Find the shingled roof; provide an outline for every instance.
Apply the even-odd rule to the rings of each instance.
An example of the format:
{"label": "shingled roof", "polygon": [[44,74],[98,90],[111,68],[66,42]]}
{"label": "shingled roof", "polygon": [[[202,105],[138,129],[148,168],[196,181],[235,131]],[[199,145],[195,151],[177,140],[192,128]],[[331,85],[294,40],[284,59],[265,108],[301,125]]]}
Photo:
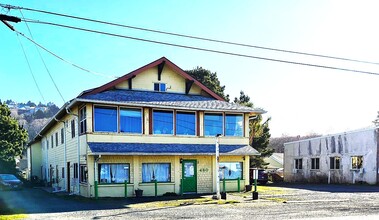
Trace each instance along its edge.
{"label": "shingled roof", "polygon": [[77,98],[77,101],[108,104],[119,104],[144,107],[158,107],[193,110],[211,110],[245,112],[264,113],[263,109],[256,109],[224,101],[216,100],[214,98],[197,95],[162,92],[130,90],[122,90],[116,89],[102,92],[95,94],[87,94]]}
{"label": "shingled roof", "polygon": [[[123,155],[215,155],[215,144],[174,144],[152,143],[116,143],[94,142],[89,142],[88,144],[91,151],[93,155],[118,155],[116,154]],[[259,155],[259,152],[250,146],[246,145],[227,145],[219,144],[220,155]]]}

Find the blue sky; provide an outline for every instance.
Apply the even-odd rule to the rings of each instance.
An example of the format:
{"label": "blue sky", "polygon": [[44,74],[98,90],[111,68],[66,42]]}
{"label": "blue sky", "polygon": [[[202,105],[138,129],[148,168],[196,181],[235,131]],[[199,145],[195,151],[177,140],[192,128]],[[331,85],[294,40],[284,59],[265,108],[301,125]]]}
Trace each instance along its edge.
{"label": "blue sky", "polygon": [[[62,57],[87,69],[110,76],[120,76],[140,67],[163,56],[169,59],[185,70],[200,66],[217,73],[220,80],[226,87],[226,92],[233,98],[238,96],[241,89],[250,96],[256,107],[264,108],[267,112],[266,117],[273,117],[270,125],[272,136],[291,135],[304,135],[310,133],[326,134],[369,127],[377,115],[379,104],[377,100],[379,76],[295,65],[210,53],[94,34],[52,26],[28,23],[35,41]],[[108,2],[93,0],[90,4],[86,1],[38,1],[2,0],[1,3],[108,21],[146,28],[267,47],[378,62],[379,33],[376,29],[379,16],[376,10],[379,5],[376,1],[248,1],[114,1]],[[116,33],[129,36],[262,57],[375,72],[379,73],[379,66],[296,55],[199,41],[85,22],[23,10],[25,18],[77,26]],[[0,81],[0,100],[12,99],[22,102],[30,100],[38,102],[43,100],[33,81],[16,34],[0,23]],[[77,69],[40,50],[44,60],[66,101],[75,98],[81,91],[99,86],[111,80],[111,78],[95,75]],[[46,101],[52,101],[61,106],[63,102],[48,75],[34,45],[20,36],[22,44],[26,51],[33,72]],[[12,24],[20,32],[29,35],[25,23]],[[0,13],[17,16],[22,16],[18,10],[1,10]]]}

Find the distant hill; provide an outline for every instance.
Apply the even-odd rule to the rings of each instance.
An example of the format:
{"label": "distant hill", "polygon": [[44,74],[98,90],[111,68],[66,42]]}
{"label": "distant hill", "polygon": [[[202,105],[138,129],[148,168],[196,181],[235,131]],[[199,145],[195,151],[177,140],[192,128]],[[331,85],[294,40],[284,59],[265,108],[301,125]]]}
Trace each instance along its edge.
{"label": "distant hill", "polygon": [[33,139],[42,128],[49,120],[52,117],[59,111],[59,107],[54,104],[55,103],[50,102],[46,104],[42,104],[40,101],[38,105],[36,103],[29,101],[26,103],[18,102],[11,100],[6,100],[5,102],[11,110],[11,115],[18,120],[20,125],[21,125],[28,131],[29,137],[29,141]]}
{"label": "distant hill", "polygon": [[300,140],[312,138],[317,137],[323,136],[319,134],[308,134],[310,135],[300,136],[285,136],[273,138],[270,138],[269,148],[272,149],[274,149],[276,153],[284,153],[284,143]]}

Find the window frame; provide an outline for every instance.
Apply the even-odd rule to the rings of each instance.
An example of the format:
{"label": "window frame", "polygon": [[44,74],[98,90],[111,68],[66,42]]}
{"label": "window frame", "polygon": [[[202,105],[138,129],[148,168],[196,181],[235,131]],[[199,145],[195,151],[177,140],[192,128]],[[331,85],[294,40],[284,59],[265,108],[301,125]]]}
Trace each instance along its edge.
{"label": "window frame", "polygon": [[[243,162],[239,161],[223,161],[219,163],[220,167],[220,180],[223,180],[222,176],[223,177],[224,177],[224,173],[221,168],[222,164],[236,164],[238,163],[240,167],[240,180],[243,180]],[[236,178],[232,178],[228,179],[230,178],[225,179],[226,181],[229,180],[237,180],[238,178],[238,177]]]}
{"label": "window frame", "polygon": [[[178,110],[180,111],[175,111],[174,117],[174,121],[175,135],[178,136],[196,136],[197,132],[197,125],[198,121],[197,116],[197,112],[195,111],[188,111]],[[177,128],[178,122],[178,112],[179,114],[182,113],[187,114],[189,113],[194,114],[194,134],[178,134],[178,126]]]}
{"label": "window frame", "polygon": [[55,147],[54,146],[54,134],[52,134],[51,137],[51,148]]}
{"label": "window frame", "polygon": [[65,142],[64,137],[64,128],[61,128],[61,144],[64,144],[64,140]]}
{"label": "window frame", "polygon": [[[97,133],[118,133],[119,131],[119,108],[118,106],[110,105],[94,105],[93,108],[93,131]],[[96,128],[96,121],[95,110],[96,108],[111,109],[115,109],[116,111],[116,131],[97,131]]]}
{"label": "window frame", "polygon": [[[328,157],[330,158],[329,163],[329,169],[332,170],[340,170],[341,168],[341,157],[339,156],[331,156],[333,157]],[[338,168],[337,165],[337,163],[338,164]],[[338,163],[337,162],[338,160]]]}
{"label": "window frame", "polygon": [[[154,82],[154,91],[159,92],[166,92],[167,90],[167,83],[158,82]],[[157,91],[156,86],[158,86],[158,90]],[[161,87],[164,86],[164,88]],[[163,89],[165,90],[162,90]]]}
{"label": "window frame", "polygon": [[157,164],[158,165],[164,164],[169,165],[168,170],[168,174],[169,176],[167,177],[167,181],[156,181],[159,183],[171,183],[172,179],[171,171],[172,167],[171,162],[160,162],[156,163],[146,162],[147,163],[142,163],[141,166],[142,167],[141,174],[142,177],[141,180],[142,183],[154,183],[154,179],[151,179],[149,182],[147,181],[142,180],[145,178],[143,178],[144,170],[144,164],[151,165]]}
{"label": "window frame", "polygon": [[311,158],[311,170],[320,170],[320,158],[318,157],[315,157]]}
{"label": "window frame", "polygon": [[58,132],[55,132],[55,146],[57,147],[59,143],[58,134]]}
{"label": "window frame", "polygon": [[[244,124],[245,126],[244,118],[244,114],[240,113],[225,113],[224,116],[224,132],[225,136],[232,137],[243,137],[244,135]],[[239,135],[228,135],[227,132],[227,117],[230,116],[240,116],[242,120],[240,121],[242,122],[241,129],[241,134]]]}
{"label": "window frame", "polygon": [[72,119],[71,122],[71,137],[74,138],[75,138],[75,134],[76,136],[75,131],[75,119]]}
{"label": "window frame", "polygon": [[78,163],[74,163],[73,166],[74,171],[73,169],[74,172],[73,173],[73,178],[76,179],[79,177],[78,174]]}
{"label": "window frame", "polygon": [[[350,159],[351,164],[350,165],[350,169],[353,170],[358,170],[363,168],[364,157],[361,155],[353,155],[355,156],[351,156]],[[355,157],[357,161],[356,162],[357,164],[355,165],[359,165],[357,167],[353,167],[353,160]],[[360,164],[358,164],[359,162],[360,159]]]}
{"label": "window frame", "polygon": [[98,173],[97,171],[98,179],[97,177],[99,184],[123,184],[125,183],[125,179],[123,182],[116,183],[118,182],[112,182],[112,177],[110,182],[102,182],[101,179],[101,165],[117,165],[128,166],[127,179],[127,183],[130,183],[130,177],[131,179],[130,172],[131,168],[130,163],[98,163]]}
{"label": "window frame", "polygon": [[[225,131],[225,114],[222,112],[204,112],[203,119],[203,126],[204,136],[207,137],[213,137],[217,135],[218,134],[219,134],[224,135]],[[221,115],[222,120],[221,125],[222,125],[221,132],[222,133],[218,133],[216,132],[217,134],[211,134],[207,135],[206,132],[206,116],[208,115]]]}
{"label": "window frame", "polygon": [[79,182],[82,183],[87,183],[88,181],[88,169],[87,164],[80,164],[79,173]]}
{"label": "window frame", "polygon": [[87,121],[86,123],[87,117],[86,118],[87,114],[86,107],[84,104],[84,106],[80,108],[79,113],[79,121],[80,127],[78,128],[79,130],[80,135],[85,134],[87,131]]}
{"label": "window frame", "polygon": [[302,158],[295,158],[294,161],[294,169],[298,170],[302,170],[303,168],[303,164],[302,166],[303,160]]}
{"label": "window frame", "polygon": [[[152,124],[151,122],[152,130],[152,134],[155,135],[164,135],[168,136],[171,135],[175,135],[174,128],[175,130],[175,114],[174,110],[160,109],[152,109],[152,115],[151,113],[152,119],[151,118]],[[172,119],[171,126],[172,124],[171,131],[173,132],[169,133],[165,133],[161,132],[162,133],[156,133],[155,124],[155,119],[154,112],[170,112],[172,115]]]}
{"label": "window frame", "polygon": [[[143,119],[144,121],[144,115],[143,108],[134,108],[126,106],[119,106],[118,109],[118,123],[119,121],[118,130],[119,133],[132,134],[143,134],[144,126]],[[121,111],[124,110],[139,110],[141,114],[141,121],[140,119],[141,125],[141,131],[139,132],[129,132],[121,131]]]}

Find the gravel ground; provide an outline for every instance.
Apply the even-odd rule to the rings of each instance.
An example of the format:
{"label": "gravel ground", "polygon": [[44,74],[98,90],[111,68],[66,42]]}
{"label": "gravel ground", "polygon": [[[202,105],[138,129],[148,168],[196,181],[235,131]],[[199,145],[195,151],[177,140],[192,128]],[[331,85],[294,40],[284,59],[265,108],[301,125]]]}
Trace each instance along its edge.
{"label": "gravel ground", "polygon": [[[28,219],[127,219],[234,219],[301,219],[310,218],[349,219],[361,219],[363,215],[365,219],[379,219],[379,186],[306,185],[284,185],[279,187],[266,187],[259,194],[259,200],[252,200],[250,193],[227,193],[227,201],[238,202],[230,204],[211,204],[186,202],[178,206],[178,201],[172,200],[168,202],[162,201],[155,201],[155,198],[147,198],[143,200],[129,199],[106,199],[92,200],[53,195],[36,189],[27,189],[15,192],[0,192],[0,196],[11,208],[19,208],[28,214]],[[209,199],[210,196],[203,196]]]}

